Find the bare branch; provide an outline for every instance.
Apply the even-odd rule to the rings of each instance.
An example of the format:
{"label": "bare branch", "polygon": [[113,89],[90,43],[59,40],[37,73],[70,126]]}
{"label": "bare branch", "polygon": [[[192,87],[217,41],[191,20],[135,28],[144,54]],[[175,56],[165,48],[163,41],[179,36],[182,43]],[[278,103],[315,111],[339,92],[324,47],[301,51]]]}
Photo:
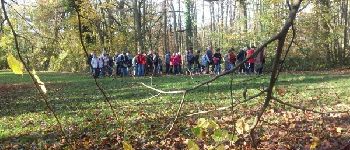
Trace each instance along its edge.
{"label": "bare branch", "polygon": [[268,91],[266,90],[264,90],[260,92],[259,93],[248,98],[242,101],[240,101],[235,104],[230,106],[222,107],[216,109],[204,111],[201,111],[194,113],[186,115],[186,117],[190,117],[196,115],[205,114],[217,111],[221,111],[226,110],[231,108],[233,111],[233,108],[240,104],[247,102],[258,97],[262,95],[266,92]]}
{"label": "bare branch", "polygon": [[68,139],[65,133],[62,125],[55,111],[48,101],[48,95],[43,90],[40,86],[41,86],[41,83],[40,85],[32,72],[31,72],[29,67],[28,64],[26,64],[20,52],[20,50],[18,40],[18,36],[15,30],[14,29],[12,24],[7,14],[6,8],[5,5],[5,0],[1,0],[1,5],[4,15],[4,17],[8,24],[10,28],[14,38],[15,50],[16,48],[17,54],[18,56],[26,71],[27,71],[40,95],[43,99],[48,110],[52,113],[59,127],[60,131],[64,137]]}
{"label": "bare branch", "polygon": [[324,114],[339,113],[349,113],[350,111],[350,110],[346,111],[337,111],[323,112],[311,109],[309,109],[305,107],[301,106],[297,106],[286,102],[284,102],[276,97],[272,97],[272,99],[273,99],[277,102],[290,107],[301,110],[306,111],[308,111],[316,113]]}
{"label": "bare branch", "polygon": [[139,83],[149,89],[156,91],[159,93],[166,94],[176,94],[185,93],[186,91],[185,90],[173,91],[165,91],[158,89],[155,88],[147,85],[143,83]]}
{"label": "bare branch", "polygon": [[[79,36],[81,44],[81,45],[86,56],[86,59],[88,59],[89,55],[85,46],[83,39],[82,29],[81,16],[79,9],[77,5],[75,5],[75,10],[77,14],[78,20],[79,32]],[[94,78],[95,85],[99,88],[98,89],[102,94],[104,98],[106,103],[108,104],[113,114],[114,118],[114,119],[118,120],[117,115],[114,108],[111,103],[106,93],[99,83],[97,82],[97,78]],[[92,69],[92,65],[90,64],[89,65]]]}
{"label": "bare branch", "polygon": [[177,111],[176,115],[173,121],[170,125],[170,128],[168,132],[167,131],[167,135],[171,132],[174,126],[174,125],[176,122],[182,109],[185,98],[187,92],[184,92],[182,98],[180,102],[179,107]]}

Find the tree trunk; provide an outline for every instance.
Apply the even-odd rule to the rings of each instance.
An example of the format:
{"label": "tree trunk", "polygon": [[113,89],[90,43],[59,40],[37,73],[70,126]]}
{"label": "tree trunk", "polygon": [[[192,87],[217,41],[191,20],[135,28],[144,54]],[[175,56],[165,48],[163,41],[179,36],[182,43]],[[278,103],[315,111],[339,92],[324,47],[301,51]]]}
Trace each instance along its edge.
{"label": "tree trunk", "polygon": [[[177,29],[177,19],[175,10],[174,5],[174,4],[173,0],[170,2],[172,2],[171,4],[171,8],[173,12],[173,25],[175,37],[174,40],[175,49],[179,49],[179,39]],[[168,50],[170,49],[165,49]]]}
{"label": "tree trunk", "polygon": [[349,46],[348,45],[349,40],[348,35],[349,26],[348,23],[349,23],[348,20],[348,14],[349,0],[345,0],[343,8],[344,20],[344,35],[343,50],[343,57],[345,60],[345,55],[347,54],[345,54]]}
{"label": "tree trunk", "polygon": [[134,18],[135,32],[136,30],[135,35],[135,40],[136,38],[135,42],[137,43],[136,47],[138,47],[143,51],[145,51],[145,49],[142,36],[141,23],[141,22],[140,6],[139,6],[138,0],[134,0],[133,3],[134,14]]}
{"label": "tree trunk", "polygon": [[190,49],[188,48],[193,46],[192,40],[193,38],[193,31],[192,27],[193,29],[192,22],[192,12],[193,4],[192,0],[186,0],[185,3],[186,10],[185,13],[186,23],[185,21],[186,27],[186,49]]}
{"label": "tree trunk", "polygon": [[167,0],[164,0],[163,3],[164,3],[163,10],[164,27],[163,29],[164,31],[163,39],[164,45],[164,53],[168,48],[169,50],[168,41],[167,26],[168,22],[167,24]]}

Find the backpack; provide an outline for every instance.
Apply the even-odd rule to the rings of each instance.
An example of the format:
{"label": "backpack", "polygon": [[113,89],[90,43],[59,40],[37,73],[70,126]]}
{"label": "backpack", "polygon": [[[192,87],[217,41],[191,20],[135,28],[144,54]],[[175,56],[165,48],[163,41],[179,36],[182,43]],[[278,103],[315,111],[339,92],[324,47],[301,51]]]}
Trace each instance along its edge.
{"label": "backpack", "polygon": [[120,65],[121,63],[122,67],[126,67],[124,68],[128,67],[127,63],[128,65],[128,59],[125,55],[121,55]]}

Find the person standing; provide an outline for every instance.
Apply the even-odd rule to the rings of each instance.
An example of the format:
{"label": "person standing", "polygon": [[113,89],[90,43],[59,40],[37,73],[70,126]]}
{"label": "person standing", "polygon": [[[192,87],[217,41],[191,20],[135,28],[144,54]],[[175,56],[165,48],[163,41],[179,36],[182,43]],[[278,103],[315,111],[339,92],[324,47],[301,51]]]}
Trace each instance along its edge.
{"label": "person standing", "polygon": [[214,72],[217,76],[218,75],[221,73],[221,66],[222,56],[220,52],[220,48],[217,48],[215,53],[213,57],[214,68]]}
{"label": "person standing", "polygon": [[265,63],[265,59],[264,52],[265,48],[263,48],[262,51],[259,52],[256,57],[255,62],[256,73],[259,75],[261,75],[263,71],[263,68]]}
{"label": "person standing", "polygon": [[201,59],[202,68],[202,72],[206,74],[209,74],[209,64],[210,62],[208,57],[206,53],[204,54],[203,55]]}
{"label": "person standing", "polygon": [[248,62],[247,73],[249,74],[254,73],[254,69],[255,57],[254,59],[253,55],[255,51],[255,47],[253,45],[252,48],[248,49],[247,51],[246,58],[248,58],[247,64]]}
{"label": "person standing", "polygon": [[128,68],[128,57],[127,57],[125,52],[124,52],[118,56],[119,58],[120,69],[121,77],[124,77],[128,75],[127,66]]}
{"label": "person standing", "polygon": [[176,75],[180,73],[180,63],[181,59],[179,53],[176,53],[174,57],[174,65],[173,63],[174,67],[174,74]]}
{"label": "person standing", "polygon": [[146,57],[146,64],[147,62],[146,67],[146,74],[150,74],[153,73],[153,50],[149,50],[149,52],[147,56]]}
{"label": "person standing", "polygon": [[229,59],[230,69],[228,70],[230,70],[234,69],[236,60],[236,54],[234,52],[234,48],[231,48],[229,51]]}
{"label": "person standing", "polygon": [[186,70],[187,74],[191,74],[193,72],[192,67],[193,69],[194,58],[193,51],[192,53],[192,48],[190,48],[187,52],[186,58],[187,66],[187,72]]}
{"label": "person standing", "polygon": [[92,74],[94,78],[97,78],[99,74],[98,68],[99,70],[98,64],[99,66],[99,61],[97,57],[96,58],[96,54],[93,54],[91,60],[90,65],[91,63],[92,70]]}
{"label": "person standing", "polygon": [[159,56],[157,52],[155,52],[153,56],[153,62],[152,60],[153,64],[153,75],[158,75],[159,73]]}
{"label": "person standing", "polygon": [[144,53],[143,53],[139,50],[137,57],[137,61],[138,67],[137,66],[138,76],[144,76],[145,74],[145,73],[146,57]]}
{"label": "person standing", "polygon": [[170,72],[170,67],[171,63],[170,58],[171,60],[170,52],[168,51],[166,51],[166,53],[164,57],[166,58],[164,58],[165,62],[165,68],[166,70],[165,71],[168,76]]}
{"label": "person standing", "polygon": [[212,65],[211,70],[212,72],[214,70],[213,59],[213,52],[212,47],[208,47],[206,53],[206,55],[209,61],[209,64],[206,66],[209,67],[205,70],[208,70],[208,74],[209,73],[209,69],[210,65]]}
{"label": "person standing", "polygon": [[135,76],[139,75],[138,74],[138,70],[137,63],[138,65],[137,60],[137,56],[139,55],[135,55],[132,60],[132,65],[133,71],[132,75]]}
{"label": "person standing", "polygon": [[113,58],[114,63],[115,67],[115,76],[121,75],[120,74],[119,69],[120,67],[119,62],[118,58],[119,60],[118,56],[119,56],[118,52],[116,52]]}
{"label": "person standing", "polygon": [[102,76],[103,77],[104,76],[103,72],[104,70],[103,69],[104,65],[103,56],[102,54],[98,59],[98,70],[97,68],[98,72],[98,76]]}
{"label": "person standing", "polygon": [[[241,63],[245,60],[246,56],[245,48],[242,48],[238,54],[237,57],[237,65]],[[245,64],[244,64],[240,66],[239,69],[238,73],[245,73]]]}
{"label": "person standing", "polygon": [[170,61],[170,73],[176,74],[175,73],[175,69],[174,64],[175,58],[175,54],[174,52],[171,56]]}
{"label": "person standing", "polygon": [[200,50],[197,50],[196,54],[195,54],[193,59],[194,65],[194,73],[199,73],[201,69],[201,66],[199,62],[200,52]]}

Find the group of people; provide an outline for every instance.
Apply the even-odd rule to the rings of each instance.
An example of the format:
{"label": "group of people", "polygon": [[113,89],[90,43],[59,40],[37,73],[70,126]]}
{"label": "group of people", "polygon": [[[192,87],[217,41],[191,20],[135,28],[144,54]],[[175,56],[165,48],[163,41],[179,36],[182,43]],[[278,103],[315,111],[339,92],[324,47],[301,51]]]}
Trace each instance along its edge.
{"label": "group of people", "polygon": [[[164,53],[164,63],[159,54],[151,49],[147,54],[139,49],[137,54],[133,57],[129,52],[125,52],[111,56],[106,53],[102,53],[99,57],[95,53],[91,53],[88,60],[92,75],[96,78],[104,76],[111,76],[115,75],[124,77],[129,75],[136,76],[155,75],[160,75],[164,73],[168,75],[173,74],[183,74],[183,69],[184,65],[186,74],[219,74],[223,71],[221,68],[223,64],[224,71],[231,71],[238,64],[242,63],[247,58],[249,59],[238,69],[237,73],[251,74],[255,73],[258,74],[262,74],[265,61],[264,50],[261,51],[252,57],[255,51],[256,46],[249,47],[241,48],[236,55],[234,48],[230,48],[224,56],[222,56],[220,48],[213,49],[212,47],[208,47],[202,56],[200,50],[193,52],[193,48],[189,48],[186,52],[184,60],[180,52],[175,52],[171,54],[169,50]],[[165,70],[163,73],[163,64],[165,66]]]}

